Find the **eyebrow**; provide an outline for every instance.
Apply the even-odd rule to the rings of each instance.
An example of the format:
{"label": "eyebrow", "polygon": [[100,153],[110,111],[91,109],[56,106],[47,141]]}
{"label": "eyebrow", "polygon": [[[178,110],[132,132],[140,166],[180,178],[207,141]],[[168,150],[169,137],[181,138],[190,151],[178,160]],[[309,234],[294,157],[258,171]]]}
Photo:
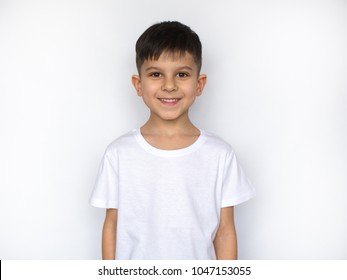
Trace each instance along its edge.
{"label": "eyebrow", "polygon": [[[162,69],[157,67],[151,66],[147,67],[145,70],[146,72],[151,71],[159,71]],[[180,68],[176,69],[177,71],[184,70],[188,70],[193,71],[193,69],[191,67],[187,66],[181,66],[183,67],[178,67]]]}

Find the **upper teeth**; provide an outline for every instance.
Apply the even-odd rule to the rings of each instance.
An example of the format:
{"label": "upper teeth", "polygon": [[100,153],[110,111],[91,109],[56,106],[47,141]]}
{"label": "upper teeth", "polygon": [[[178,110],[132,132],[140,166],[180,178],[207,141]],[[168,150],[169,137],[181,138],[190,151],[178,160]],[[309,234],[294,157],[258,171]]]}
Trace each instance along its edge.
{"label": "upper teeth", "polygon": [[165,102],[176,102],[179,100],[177,99],[168,99],[162,98],[161,100]]}

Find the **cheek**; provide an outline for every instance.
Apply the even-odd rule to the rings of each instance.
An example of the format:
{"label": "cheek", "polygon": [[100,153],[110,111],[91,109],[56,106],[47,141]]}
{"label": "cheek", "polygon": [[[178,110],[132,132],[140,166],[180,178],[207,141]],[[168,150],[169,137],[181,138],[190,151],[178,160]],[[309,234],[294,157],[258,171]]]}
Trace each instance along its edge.
{"label": "cheek", "polygon": [[191,96],[195,96],[197,94],[198,90],[198,85],[195,83],[191,83],[193,84],[187,84],[181,87],[181,88],[187,95]]}
{"label": "cheek", "polygon": [[143,93],[148,94],[152,94],[156,92],[160,87],[160,84],[158,83],[153,82],[151,83],[143,83],[142,85],[142,89]]}

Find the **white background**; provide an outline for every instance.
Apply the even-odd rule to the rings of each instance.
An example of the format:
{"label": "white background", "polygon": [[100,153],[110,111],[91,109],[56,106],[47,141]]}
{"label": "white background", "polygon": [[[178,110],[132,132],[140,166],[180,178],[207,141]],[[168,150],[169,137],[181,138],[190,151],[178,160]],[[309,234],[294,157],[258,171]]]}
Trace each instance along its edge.
{"label": "white background", "polygon": [[0,259],[100,259],[101,230],[105,210],[93,208],[87,204],[104,150],[113,139],[144,123],[148,115],[147,110],[132,88],[129,77],[136,72],[134,45],[139,35],[152,24],[164,20],[180,20],[198,33],[203,44],[203,72],[208,75],[208,85],[191,110],[191,118],[200,128],[217,134],[232,144],[247,174],[257,189],[258,197],[236,208],[240,259],[347,259],[347,146],[347,2],[334,0],[315,1],[187,0],[165,1],[161,0],[135,1],[88,0],[50,1],[0,0]]}

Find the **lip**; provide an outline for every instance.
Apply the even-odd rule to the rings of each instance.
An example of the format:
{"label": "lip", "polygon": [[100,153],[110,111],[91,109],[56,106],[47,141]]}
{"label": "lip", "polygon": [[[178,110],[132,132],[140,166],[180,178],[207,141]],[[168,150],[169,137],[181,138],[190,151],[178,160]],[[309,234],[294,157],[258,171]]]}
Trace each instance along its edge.
{"label": "lip", "polygon": [[163,105],[170,106],[175,106],[178,102],[179,104],[179,102],[181,98],[158,98],[158,99]]}

